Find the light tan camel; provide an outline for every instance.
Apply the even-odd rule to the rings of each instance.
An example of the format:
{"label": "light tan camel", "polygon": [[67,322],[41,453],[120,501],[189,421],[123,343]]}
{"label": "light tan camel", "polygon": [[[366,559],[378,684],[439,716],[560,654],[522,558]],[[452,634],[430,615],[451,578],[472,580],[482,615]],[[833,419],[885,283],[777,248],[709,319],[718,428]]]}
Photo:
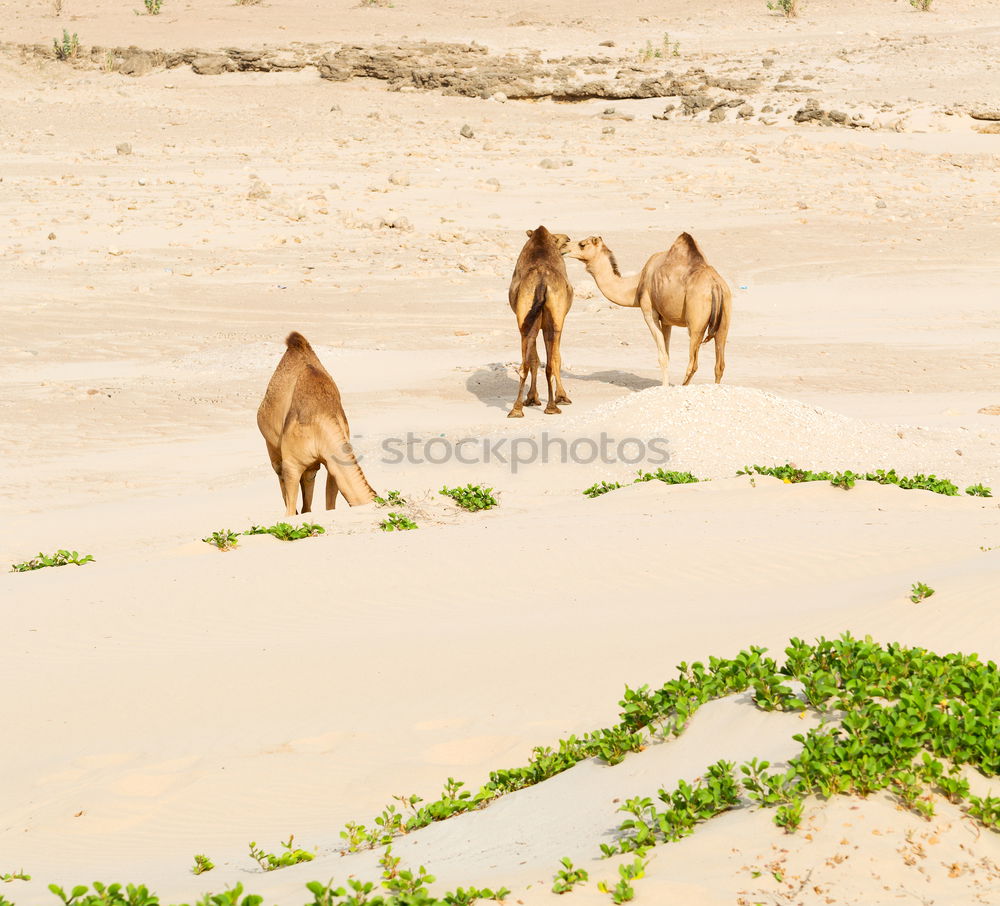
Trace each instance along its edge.
{"label": "light tan camel", "polygon": [[[540,405],[537,384],[539,361],[537,349],[537,333],[541,328],[546,350],[546,374],[548,393],[545,414],[559,414],[557,403],[571,404],[562,383],[560,345],[564,320],[571,307],[573,294],[562,256],[569,245],[569,237],[564,234],[552,234],[542,225],[535,230],[527,232],[528,239],[517,260],[509,290],[509,303],[516,316],[521,339],[522,362],[519,371],[520,383],[516,402],[508,414],[508,418],[523,417],[523,405]],[[527,398],[522,404],[525,383],[530,370],[531,382]]]}
{"label": "light tan camel", "polygon": [[725,345],[731,318],[731,291],[721,276],[707,262],[694,239],[687,232],[680,234],[668,251],[655,254],[647,262],[639,275],[622,277],[613,254],[600,237],[592,237],[571,244],[566,254],[583,262],[604,296],[617,305],[640,308],[656,344],[663,385],[668,386],[669,344],[672,326],[687,327],[689,331],[689,361],[683,385],[688,385],[698,366],[698,353],[702,344],[715,339],[715,382],[720,384],[725,367]]}
{"label": "light tan camel", "polygon": [[321,363],[307,340],[299,332],[291,332],[286,339],[287,348],[270,381],[257,414],[257,423],[266,444],[271,464],[278,476],[287,516],[295,515],[299,486],[302,492],[302,513],[310,513],[315,479],[321,463],[327,468],[326,509],[334,509],[338,490],[351,506],[372,502],[375,494],[358,464],[350,444],[349,426],[335,382]]}

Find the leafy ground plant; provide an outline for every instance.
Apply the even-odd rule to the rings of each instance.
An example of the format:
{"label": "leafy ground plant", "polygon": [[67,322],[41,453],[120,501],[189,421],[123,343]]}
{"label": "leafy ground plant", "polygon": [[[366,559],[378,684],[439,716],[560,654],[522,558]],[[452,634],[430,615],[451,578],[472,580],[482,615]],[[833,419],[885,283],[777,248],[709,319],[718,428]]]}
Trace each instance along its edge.
{"label": "leafy ground plant", "polygon": [[786,18],[793,18],[798,16],[801,4],[799,0],[768,0],[767,5],[768,9],[782,12]]}
{"label": "leafy ground plant", "polygon": [[450,498],[459,506],[471,512],[490,509],[498,505],[498,501],[493,495],[493,488],[485,488],[479,485],[468,484],[467,486],[451,488],[443,487],[439,493]]}
{"label": "leafy ground plant", "polygon": [[16,872],[0,874],[0,882],[4,882],[8,883],[16,880],[31,881],[31,876],[23,872],[23,869],[20,869]]}
{"label": "leafy ground plant", "polygon": [[916,582],[911,587],[910,600],[914,603],[919,603],[934,594],[935,590],[922,582]]}
{"label": "leafy ground plant", "polygon": [[281,541],[292,541],[314,536],[325,533],[325,529],[320,525],[307,522],[295,527],[286,522],[281,522],[269,527],[255,525],[241,534],[248,535],[254,535],[269,534]]}
{"label": "leafy ground plant", "polygon": [[215,866],[213,862],[204,854],[196,854],[194,857],[194,865],[192,869],[193,874],[200,875],[212,870]]}
{"label": "leafy ground plant", "polygon": [[294,835],[290,835],[289,840],[280,842],[284,851],[278,854],[268,853],[257,847],[255,842],[249,843],[249,855],[266,871],[271,871],[301,863],[311,861],[315,858],[315,853],[304,850],[294,846]]}
{"label": "leafy ground plant", "polygon": [[49,890],[63,902],[64,906],[159,906],[159,898],[144,885],[139,885],[114,883],[109,885],[97,881],[93,882],[93,893],[88,894],[88,887],[84,885],[77,885],[67,894],[59,885],[49,884]]}
{"label": "leafy ground plant", "polygon": [[[147,15],[159,15],[161,11],[163,0],[143,0]],[[139,11],[135,10],[136,15],[140,15]]]}
{"label": "leafy ground plant", "polygon": [[48,567],[56,567],[68,565],[82,565],[89,562],[95,562],[93,556],[88,554],[81,558],[77,551],[59,550],[49,556],[40,552],[36,558],[11,565],[11,572],[23,572],[36,570]]}
{"label": "leafy ground plant", "polygon": [[910,5],[915,9],[919,11],[930,11],[932,6],[933,0],[910,0]]}
{"label": "leafy ground plant", "polygon": [[634,889],[631,885],[631,881],[643,878],[647,862],[640,856],[636,856],[631,863],[625,863],[619,866],[619,879],[613,888],[609,888],[608,882],[599,882],[598,889],[602,892],[610,894],[614,903],[619,904],[632,900],[635,895]]}
{"label": "leafy ground plant", "polygon": [[79,42],[77,33],[70,34],[64,29],[61,43],[58,38],[53,39],[54,54],[58,60],[66,60],[76,58],[79,53]]}
{"label": "leafy ground plant", "polygon": [[381,507],[397,506],[401,507],[407,505],[407,501],[398,490],[389,490],[385,498],[375,495],[374,500],[375,505]]}
{"label": "leafy ground plant", "polygon": [[386,518],[379,522],[379,526],[383,532],[418,529],[418,524],[401,513],[390,512]]}
{"label": "leafy ground plant", "polygon": [[619,482],[614,482],[610,483],[606,481],[601,481],[584,490],[583,495],[591,498],[595,498],[614,490],[619,489],[624,486]]}
{"label": "leafy ground plant", "polygon": [[696,483],[700,480],[689,472],[667,471],[659,468],[654,472],[646,472],[640,469],[634,483],[641,483],[656,480],[668,484],[681,484]]}
{"label": "leafy ground plant", "polygon": [[991,489],[979,483],[968,487],[965,490],[966,495],[988,498],[993,496]]}
{"label": "leafy ground plant", "polygon": [[565,857],[560,861],[563,867],[556,872],[552,889],[554,893],[559,894],[570,892],[576,885],[581,884],[589,880],[588,872],[581,868],[575,868],[571,859]]}
{"label": "leafy ground plant", "polygon": [[205,543],[213,544],[221,551],[226,551],[234,549],[238,546],[238,538],[240,533],[230,531],[232,530],[224,529],[212,533],[210,536],[202,539]]}

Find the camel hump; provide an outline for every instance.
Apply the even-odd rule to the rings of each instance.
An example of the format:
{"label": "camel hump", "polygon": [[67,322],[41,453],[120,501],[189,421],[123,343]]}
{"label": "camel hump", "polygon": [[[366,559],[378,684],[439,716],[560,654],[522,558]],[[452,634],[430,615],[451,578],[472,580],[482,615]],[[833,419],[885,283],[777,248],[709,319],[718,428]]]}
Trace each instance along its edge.
{"label": "camel hump", "polygon": [[304,351],[312,351],[310,344],[302,334],[296,331],[292,331],[287,337],[285,342],[288,349]]}
{"label": "camel hump", "polygon": [[695,239],[688,232],[683,232],[677,238],[671,247],[670,251],[671,257],[681,257],[685,259],[692,265],[707,263]]}

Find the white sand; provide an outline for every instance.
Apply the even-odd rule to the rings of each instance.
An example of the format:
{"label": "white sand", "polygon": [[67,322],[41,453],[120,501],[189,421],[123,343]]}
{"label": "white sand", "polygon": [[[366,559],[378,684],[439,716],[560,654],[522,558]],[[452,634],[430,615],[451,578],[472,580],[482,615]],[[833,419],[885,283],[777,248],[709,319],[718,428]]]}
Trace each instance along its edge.
{"label": "white sand", "polygon": [[[681,43],[681,60],[659,64],[735,78],[793,76],[776,120],[651,119],[666,100],[504,103],[319,79],[315,71],[197,76],[185,66],[137,78],[39,61],[10,45],[0,56],[5,127],[0,214],[5,293],[0,303],[0,564],[65,547],[95,555],[90,565],[0,576],[0,656],[4,741],[0,772],[0,874],[23,867],[34,879],[0,886],[16,904],[50,902],[48,882],[143,881],[173,903],[239,882],[283,906],[297,906],[307,880],[376,875],[375,854],[339,855],[344,822],[369,821],[396,794],[435,795],[449,775],[478,786],[492,769],[524,764],[532,747],[612,723],[625,684],[663,683],[679,661],[847,631],[999,659],[1000,509],[996,499],[952,498],[865,484],[851,490],[734,477],[745,464],[927,473],[1000,487],[1000,417],[979,411],[1000,404],[1000,237],[993,203],[1000,192],[1000,136],[977,133],[968,108],[998,103],[996,4],[954,0],[923,16],[900,4],[812,4],[796,24],[768,14],[762,2],[638,4],[624,23],[596,2],[495,9],[460,1],[369,9],[337,2],[325,22],[305,0],[242,7],[218,0],[136,17],[115,2],[65,3],[61,19],[41,0],[9,10],[5,41],[48,45],[64,26],[89,43],[166,49],[443,39],[559,54],[636,54],[667,31]],[[931,823],[875,798],[809,804],[803,833],[784,836],[764,813],[741,809],[654,853],[637,903],[996,903],[1000,835],[977,831],[942,799]],[[597,848],[621,818],[614,801],[695,777],[715,758],[790,757],[800,718],[756,712],[737,697],[705,707],[682,738],[607,767],[585,762],[551,781],[398,841],[397,852],[452,885],[508,885],[514,903],[545,903],[561,856],[592,872],[572,903],[609,903],[595,885],[615,872]],[[691,387],[660,388],[653,344],[641,317],[581,290],[566,325],[563,376],[573,402],[558,419],[535,409],[510,422],[517,340],[505,288],[525,230],[541,222],[577,237],[600,232],[628,271],[689,228],[735,291],[725,384],[711,385],[711,346]],[[372,507],[313,513],[328,534],[292,545],[253,536],[223,555],[199,540],[214,530],[278,521],[283,509],[253,415],[290,329],[302,330],[337,379],[368,478],[380,492],[396,487],[412,500],[419,531],[383,535]],[[672,467],[714,480],[696,485],[639,484],[590,501],[579,491],[598,480],[628,480],[642,463],[421,463],[387,463],[381,445],[410,432],[425,440],[665,437]],[[902,131],[881,131],[792,124],[792,113],[811,98],[855,112],[890,108]],[[246,856],[250,839],[273,851],[289,835],[319,854],[310,864],[265,875]],[[502,506],[474,516],[458,512],[436,491],[473,480],[496,487]],[[670,376],[682,377],[687,337],[676,330]],[[201,878],[189,873],[193,853],[209,853],[218,868]],[[938,590],[919,606],[905,596],[915,580]],[[568,263],[575,285],[591,286],[579,263]],[[574,161],[556,170],[539,168],[543,158]],[[377,226],[404,216],[412,231]],[[606,106],[635,118],[602,119]],[[272,194],[249,198],[255,180]]]}

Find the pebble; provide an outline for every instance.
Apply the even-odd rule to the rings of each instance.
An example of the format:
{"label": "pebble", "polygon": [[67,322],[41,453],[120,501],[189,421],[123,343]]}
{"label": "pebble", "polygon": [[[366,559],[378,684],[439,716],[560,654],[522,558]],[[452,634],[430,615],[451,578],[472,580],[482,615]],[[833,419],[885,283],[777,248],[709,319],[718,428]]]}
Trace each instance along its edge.
{"label": "pebble", "polygon": [[470,139],[474,137],[474,132],[470,125],[464,124],[460,131],[460,135],[465,138]]}
{"label": "pebble", "polygon": [[551,159],[547,158],[541,161],[539,166],[544,169],[558,169],[561,165]]}
{"label": "pebble", "polygon": [[391,174],[388,179],[391,184],[402,186],[408,186],[410,183],[410,178],[409,173],[398,171]]}
{"label": "pebble", "polygon": [[116,145],[116,151],[118,155],[128,155],[132,153],[132,147],[130,143],[124,142]]}

